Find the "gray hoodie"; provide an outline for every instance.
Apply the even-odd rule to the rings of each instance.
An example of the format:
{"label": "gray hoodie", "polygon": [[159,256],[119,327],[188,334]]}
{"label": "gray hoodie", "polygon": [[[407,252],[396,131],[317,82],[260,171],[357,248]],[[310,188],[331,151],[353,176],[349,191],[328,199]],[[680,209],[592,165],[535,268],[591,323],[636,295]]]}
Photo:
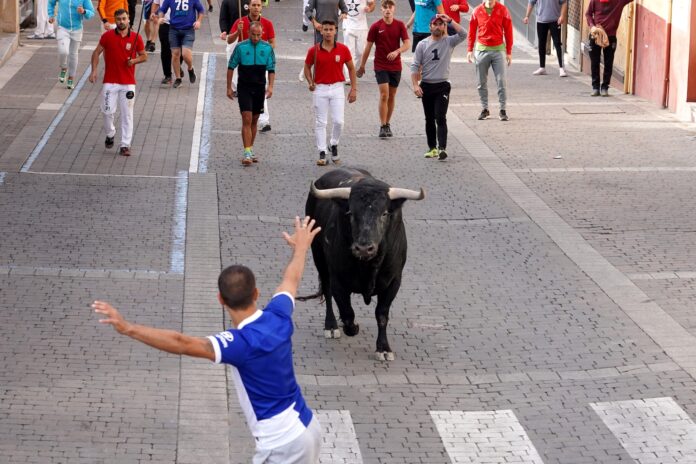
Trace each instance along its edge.
{"label": "gray hoodie", "polygon": [[416,48],[413,62],[411,65],[411,73],[416,74],[422,65],[422,82],[429,83],[438,83],[448,81],[449,75],[451,58],[454,47],[463,42],[467,36],[465,31],[462,27],[457,34],[450,36],[446,36],[439,40],[433,40],[431,36],[419,42]]}

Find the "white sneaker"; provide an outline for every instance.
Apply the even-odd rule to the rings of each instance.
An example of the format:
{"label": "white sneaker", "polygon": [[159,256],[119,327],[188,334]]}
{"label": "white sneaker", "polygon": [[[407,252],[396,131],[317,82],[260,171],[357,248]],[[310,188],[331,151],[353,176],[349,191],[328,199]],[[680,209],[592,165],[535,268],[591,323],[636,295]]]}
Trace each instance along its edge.
{"label": "white sneaker", "polygon": [[305,81],[304,70],[301,70],[298,76],[298,78],[300,82],[304,82]]}
{"label": "white sneaker", "polygon": [[533,72],[532,74],[535,75],[546,75],[547,73],[545,69],[546,68],[541,67],[540,68]]}
{"label": "white sneaker", "polygon": [[559,68],[559,76],[562,77],[567,77],[568,75],[564,69],[565,68]]}

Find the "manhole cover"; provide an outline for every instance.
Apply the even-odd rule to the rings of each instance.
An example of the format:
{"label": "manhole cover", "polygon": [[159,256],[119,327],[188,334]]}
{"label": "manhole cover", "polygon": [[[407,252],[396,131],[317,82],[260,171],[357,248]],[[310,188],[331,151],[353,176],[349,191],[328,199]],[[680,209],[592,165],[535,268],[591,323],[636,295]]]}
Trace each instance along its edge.
{"label": "manhole cover", "polygon": [[600,105],[581,105],[564,107],[565,111],[566,111],[570,114],[578,115],[583,114],[622,114],[626,112],[615,106],[609,105]]}

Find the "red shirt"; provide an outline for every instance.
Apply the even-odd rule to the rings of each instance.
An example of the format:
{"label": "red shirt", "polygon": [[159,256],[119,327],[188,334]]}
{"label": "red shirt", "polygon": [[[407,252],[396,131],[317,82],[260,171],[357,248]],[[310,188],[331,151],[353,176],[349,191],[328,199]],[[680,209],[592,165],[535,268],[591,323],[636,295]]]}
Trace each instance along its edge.
{"label": "red shirt", "polygon": [[[249,39],[249,32],[251,21],[248,16],[245,16],[240,19],[237,19],[234,23],[230,31],[230,34],[236,33],[238,28],[239,20],[243,21],[243,27],[241,33],[241,37],[237,39],[240,42]],[[268,41],[275,38],[275,34],[273,25],[271,21],[263,17],[260,17],[260,21],[262,28],[262,35],[261,40]]]}
{"label": "red shirt", "polygon": [[512,21],[508,9],[497,1],[490,15],[487,12],[483,3],[473,9],[469,27],[468,44],[468,51],[473,51],[475,41],[486,46],[497,46],[502,45],[504,40],[507,55],[512,55],[513,39]]}
{"label": "red shirt", "polygon": [[336,42],[334,47],[329,51],[322,48],[320,43],[308,49],[305,63],[310,66],[314,65],[314,70],[315,76],[314,80],[316,84],[332,84],[344,81],[343,68],[344,64],[352,60],[351,54],[348,48],[342,43]]}
{"label": "red shirt", "polygon": [[632,2],[632,0],[619,0],[603,1],[591,0],[586,11],[586,17],[589,27],[601,25],[604,29],[608,36],[615,36],[621,19],[623,10],[626,5]]}
{"label": "red shirt", "polygon": [[[469,6],[466,0],[442,0],[444,11],[452,20],[458,23],[462,22],[460,14],[464,13],[469,11]],[[459,5],[459,10],[453,11],[449,8],[453,5]]]}
{"label": "red shirt", "polygon": [[138,52],[144,51],[144,44],[140,35],[131,31],[123,38],[117,28],[103,33],[100,39],[99,44],[104,48],[104,53],[105,69],[103,83],[109,83],[127,85],[135,85],[135,66],[128,66],[127,61],[130,58],[135,58]]}
{"label": "red shirt", "polygon": [[366,40],[375,44],[374,70],[379,71],[402,71],[401,59],[399,54],[392,62],[387,59],[388,54],[400,48],[402,41],[409,39],[408,33],[403,22],[394,19],[391,24],[387,24],[382,18],[371,26]]}

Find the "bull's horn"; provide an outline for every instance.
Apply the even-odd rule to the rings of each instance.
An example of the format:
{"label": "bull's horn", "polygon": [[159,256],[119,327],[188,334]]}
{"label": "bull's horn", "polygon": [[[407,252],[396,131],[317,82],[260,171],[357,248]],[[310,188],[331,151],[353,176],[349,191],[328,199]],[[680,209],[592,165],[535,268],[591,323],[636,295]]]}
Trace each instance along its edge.
{"label": "bull's horn", "polygon": [[335,188],[327,189],[317,189],[314,184],[314,182],[311,183],[310,193],[314,196],[319,199],[348,199],[351,191],[350,187]]}
{"label": "bull's horn", "polygon": [[401,188],[389,188],[388,195],[390,200],[400,199],[415,200],[421,200],[425,198],[425,192],[423,188],[418,191]]}

